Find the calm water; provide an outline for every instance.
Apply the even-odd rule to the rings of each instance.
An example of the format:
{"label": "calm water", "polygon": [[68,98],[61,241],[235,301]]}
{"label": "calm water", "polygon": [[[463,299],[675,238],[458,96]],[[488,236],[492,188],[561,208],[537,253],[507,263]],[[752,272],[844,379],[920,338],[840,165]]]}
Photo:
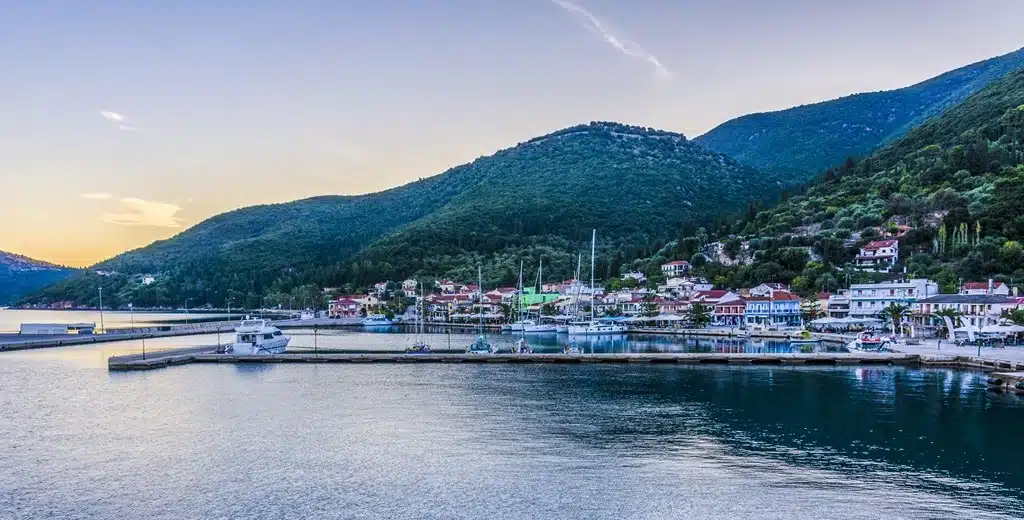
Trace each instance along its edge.
{"label": "calm water", "polygon": [[[144,373],[107,373],[106,356],[140,349],[140,343],[115,344],[0,354],[0,518],[198,519],[215,518],[592,518],[625,519],[1020,518],[1024,509],[1024,398],[986,393],[982,375],[944,370],[876,369],[801,369],[773,367],[365,365],[191,365]],[[404,336],[356,333],[316,339],[345,346],[402,341]],[[211,341],[195,337],[149,341],[149,349]],[[295,336],[298,348],[313,336]]]}
{"label": "calm water", "polygon": [[[95,323],[98,327],[101,322],[100,311],[9,310],[0,311],[0,333],[18,332],[21,323]],[[183,323],[186,318],[185,313],[134,312],[134,321],[136,325],[158,325],[178,323]],[[103,316],[103,324],[109,329],[130,327],[133,316],[128,312],[104,311]],[[191,311],[188,315],[189,321],[205,321],[218,318],[224,318],[224,314],[195,313]]]}

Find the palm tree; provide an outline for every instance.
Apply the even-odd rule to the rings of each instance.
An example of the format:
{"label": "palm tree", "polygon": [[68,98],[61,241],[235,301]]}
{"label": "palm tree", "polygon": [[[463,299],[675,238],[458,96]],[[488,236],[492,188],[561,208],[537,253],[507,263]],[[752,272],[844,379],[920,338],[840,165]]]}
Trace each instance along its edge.
{"label": "palm tree", "polygon": [[902,336],[902,329],[901,324],[904,317],[910,315],[910,310],[908,306],[892,303],[878,314],[884,319],[888,319],[893,325],[893,333],[896,334],[897,329],[899,329]]}
{"label": "palm tree", "polygon": [[691,324],[694,328],[701,329],[707,326],[712,320],[712,311],[710,307],[699,302],[695,302],[689,307],[688,318]]}

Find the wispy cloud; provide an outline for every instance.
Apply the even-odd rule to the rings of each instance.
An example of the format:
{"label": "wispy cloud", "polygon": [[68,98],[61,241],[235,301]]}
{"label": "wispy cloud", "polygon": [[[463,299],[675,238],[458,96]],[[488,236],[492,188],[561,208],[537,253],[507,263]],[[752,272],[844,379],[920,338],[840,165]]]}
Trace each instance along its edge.
{"label": "wispy cloud", "polygon": [[91,193],[83,193],[79,195],[81,198],[91,200],[107,200],[113,198],[113,194],[102,192],[93,192]]}
{"label": "wispy cloud", "polygon": [[99,113],[102,118],[122,131],[135,131],[137,128],[127,120],[127,118],[122,114],[117,112],[105,110],[100,110]]}
{"label": "wispy cloud", "polygon": [[183,225],[176,215],[183,209],[175,204],[153,201],[149,201],[136,198],[122,198],[119,202],[121,206],[120,211],[104,213],[100,216],[100,220],[107,223],[122,225],[179,228]]}
{"label": "wispy cloud", "polygon": [[607,24],[583,7],[567,0],[550,0],[555,4],[571,14],[589,30],[597,34],[608,44],[621,53],[629,57],[645,61],[654,67],[658,75],[667,78],[673,75],[658,58],[636,43],[631,41],[623,35],[615,33]]}

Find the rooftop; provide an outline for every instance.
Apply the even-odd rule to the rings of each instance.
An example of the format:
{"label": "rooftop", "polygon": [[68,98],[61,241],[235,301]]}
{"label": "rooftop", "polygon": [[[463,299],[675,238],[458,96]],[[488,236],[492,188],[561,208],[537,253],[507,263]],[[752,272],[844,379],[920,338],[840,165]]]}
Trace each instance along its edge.
{"label": "rooftop", "polygon": [[943,294],[919,300],[915,303],[924,304],[960,303],[973,304],[999,304],[1014,303],[1016,299],[995,295],[973,295],[951,294]]}

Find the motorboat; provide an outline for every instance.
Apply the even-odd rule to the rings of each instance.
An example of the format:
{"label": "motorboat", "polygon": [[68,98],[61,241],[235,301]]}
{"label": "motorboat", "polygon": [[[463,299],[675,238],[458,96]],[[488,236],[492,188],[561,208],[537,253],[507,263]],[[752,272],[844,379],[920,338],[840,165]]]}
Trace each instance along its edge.
{"label": "motorboat", "polygon": [[388,327],[393,325],[393,321],[383,314],[372,314],[362,319],[360,324],[365,327]]}
{"label": "motorboat", "polygon": [[406,354],[427,354],[431,353],[431,348],[426,342],[422,341],[416,341],[412,346],[405,349]]}
{"label": "motorboat", "polygon": [[526,340],[521,338],[514,343],[512,347],[512,353],[521,354],[533,353],[533,349],[526,341]]}
{"label": "motorboat", "polygon": [[570,325],[568,332],[571,335],[611,335],[624,334],[627,330],[625,326],[617,324],[597,321]]}
{"label": "motorboat", "polygon": [[847,344],[847,349],[852,350],[874,352],[886,352],[890,351],[895,342],[890,338],[886,338],[877,336],[873,336],[865,333],[860,335],[854,340]]}
{"label": "motorboat", "polygon": [[563,354],[583,354],[583,349],[575,342],[567,344],[563,347]]}
{"label": "motorboat", "polygon": [[284,353],[291,337],[286,336],[276,327],[269,325],[266,320],[243,320],[236,330],[236,341],[225,349],[225,353],[240,355],[251,355],[280,354]]}
{"label": "motorboat", "polygon": [[496,352],[495,347],[490,343],[486,339],[482,334],[468,347],[467,352],[470,354],[491,354]]}

